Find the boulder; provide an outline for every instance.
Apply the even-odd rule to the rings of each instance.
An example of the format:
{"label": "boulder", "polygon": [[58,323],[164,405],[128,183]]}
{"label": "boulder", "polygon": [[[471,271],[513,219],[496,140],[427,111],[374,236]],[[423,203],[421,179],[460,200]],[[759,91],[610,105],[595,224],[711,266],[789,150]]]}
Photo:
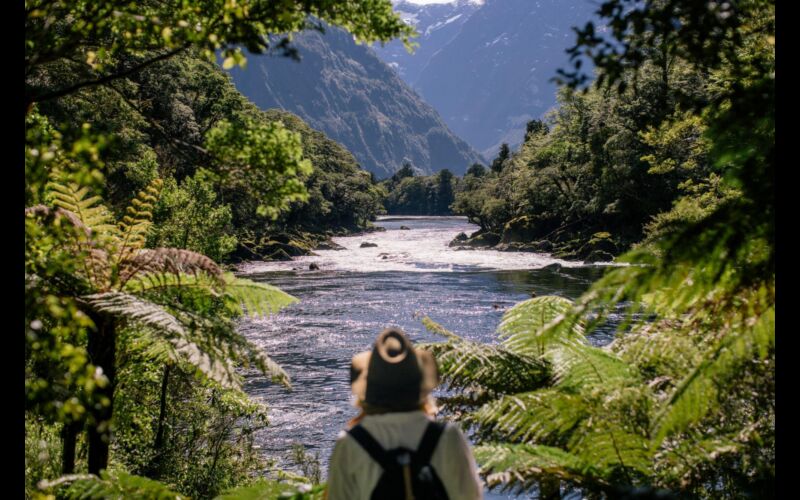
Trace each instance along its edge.
{"label": "boulder", "polygon": [[325,240],[318,243],[315,250],[344,250],[344,247],[336,243],[331,240]]}
{"label": "boulder", "polygon": [[468,240],[468,236],[463,232],[462,232],[455,236],[455,237],[449,244],[450,247],[458,246],[459,245],[463,245],[464,242]]}
{"label": "boulder", "polygon": [[317,263],[313,262],[309,265],[309,270],[319,270],[319,266]]}
{"label": "boulder", "polygon": [[402,230],[409,230],[411,229],[407,226],[403,225],[401,225],[399,229]]}
{"label": "boulder", "polygon": [[476,247],[491,247],[499,243],[501,238],[498,234],[489,232],[485,232],[473,236],[463,243],[465,246]]}
{"label": "boulder", "polygon": [[277,261],[289,261],[293,258],[283,250],[279,248],[267,257],[266,260]]}
{"label": "boulder", "polygon": [[379,246],[378,245],[374,243],[370,242],[363,242],[360,244],[360,248],[375,247]]}
{"label": "boulder", "polygon": [[600,262],[610,262],[614,260],[614,256],[611,254],[602,250],[593,250],[584,260],[589,263]]}
{"label": "boulder", "polygon": [[501,239],[503,243],[520,242],[530,242],[541,238],[556,229],[558,222],[550,219],[544,219],[534,216],[526,216],[528,215],[514,218],[505,224],[502,233]]}
{"label": "boulder", "polygon": [[602,252],[606,254],[614,255],[619,253],[618,247],[611,237],[610,233],[606,232],[598,232],[593,235],[591,239],[581,246],[577,252],[577,255],[584,260],[588,260],[589,256],[598,251]]}

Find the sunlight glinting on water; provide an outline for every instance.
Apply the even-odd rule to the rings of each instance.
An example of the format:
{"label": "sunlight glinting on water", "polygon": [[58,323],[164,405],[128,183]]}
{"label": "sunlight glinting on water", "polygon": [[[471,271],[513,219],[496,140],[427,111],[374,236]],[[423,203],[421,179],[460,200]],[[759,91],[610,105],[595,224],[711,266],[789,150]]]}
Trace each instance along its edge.
{"label": "sunlight glinting on water", "polygon": [[[452,221],[452,227],[445,231],[438,227],[430,227],[423,224],[430,217],[417,217],[405,216],[379,218],[378,225],[386,227],[387,231],[370,233],[363,235],[333,238],[334,243],[344,246],[345,250],[317,250],[318,256],[304,256],[285,262],[251,262],[240,267],[239,272],[246,275],[279,270],[306,269],[311,262],[317,263],[322,271],[374,272],[387,271],[418,272],[452,272],[467,269],[501,270],[536,269],[553,264],[559,264],[564,267],[575,267],[584,265],[580,262],[572,262],[556,259],[546,254],[525,252],[500,252],[490,249],[456,250],[447,245],[461,231],[468,235],[476,231],[479,227],[466,221],[465,217],[443,217],[439,219]],[[375,243],[376,247],[359,247],[364,242]],[[409,230],[398,231],[401,225],[409,226]],[[423,225],[415,228],[415,223]]]}

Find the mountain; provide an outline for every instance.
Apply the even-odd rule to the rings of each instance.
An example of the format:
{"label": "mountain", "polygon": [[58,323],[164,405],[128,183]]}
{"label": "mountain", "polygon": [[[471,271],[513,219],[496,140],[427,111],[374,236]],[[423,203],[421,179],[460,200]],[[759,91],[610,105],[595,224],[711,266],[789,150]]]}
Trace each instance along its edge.
{"label": "mountain", "polygon": [[291,43],[298,51],[301,62],[278,56],[249,54],[247,70],[235,69],[231,71],[234,83],[240,92],[262,109],[280,108],[298,115],[313,128],[321,131],[347,148],[356,158],[361,166],[382,178],[390,176],[407,160],[424,173],[431,173],[447,168],[458,174],[463,174],[469,165],[483,159],[467,143],[453,134],[435,110],[427,104],[390,68],[367,46],[356,44],[351,35],[340,29],[327,26],[324,34],[312,29],[295,35]]}
{"label": "mountain", "polygon": [[[582,26],[593,17],[596,6],[586,0],[487,0],[470,14],[450,23],[459,25],[457,32],[440,47],[432,37],[422,37],[419,44],[432,43],[434,50],[425,61],[416,62],[400,73],[426,101],[434,107],[453,131],[489,158],[494,157],[501,143],[518,144],[523,140],[526,122],[539,117],[555,105],[556,85],[549,80],[556,75],[557,68],[567,68],[568,58],[565,50],[577,40],[571,26]],[[417,30],[423,32],[450,18],[444,8],[464,9],[463,1],[452,4],[419,6],[414,11],[407,4],[397,4],[396,9],[409,13],[407,22],[416,22]],[[397,59],[385,50],[377,53],[390,63]],[[417,76],[414,72],[419,65],[424,66]]]}
{"label": "mountain", "polygon": [[415,27],[420,35],[413,40],[419,45],[411,55],[400,41],[393,41],[383,46],[376,43],[373,47],[377,55],[395,69],[404,81],[414,88],[417,80],[425,66],[434,54],[452,40],[459,32],[462,26],[473,13],[479,9],[484,0],[456,0],[450,3],[430,4],[424,5],[401,0],[394,2],[394,9],[406,23]]}

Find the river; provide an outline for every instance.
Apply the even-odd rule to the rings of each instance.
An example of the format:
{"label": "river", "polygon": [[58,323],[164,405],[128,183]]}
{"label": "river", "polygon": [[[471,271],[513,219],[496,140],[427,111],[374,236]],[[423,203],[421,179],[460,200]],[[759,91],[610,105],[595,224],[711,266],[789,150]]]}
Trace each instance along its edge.
{"label": "river", "polygon": [[[333,239],[346,250],[316,251],[320,255],[301,257],[289,262],[251,262],[240,267],[238,275],[271,284],[297,297],[301,301],[268,318],[242,321],[239,328],[245,335],[285,368],[292,378],[293,390],[289,392],[257,376],[246,377],[245,391],[269,405],[270,426],[256,437],[262,452],[290,469],[289,451],[293,443],[302,443],[310,454],[319,453],[324,475],[336,436],[357,412],[350,402],[349,365],[352,354],[370,348],[378,332],[390,325],[402,327],[415,342],[442,340],[427,332],[415,314],[425,314],[449,329],[473,341],[496,342],[495,330],[505,310],[535,293],[539,296],[553,294],[575,299],[602,275],[605,267],[558,260],[544,254],[451,249],[447,245],[458,232],[472,233],[478,228],[462,217],[383,217],[376,223],[387,231]],[[605,329],[592,333],[592,342],[599,345],[610,342],[613,333]],[[486,498],[515,498],[519,497],[487,492]],[[360,248],[362,242],[374,242],[378,247]],[[319,265],[319,270],[308,270],[311,262]]]}

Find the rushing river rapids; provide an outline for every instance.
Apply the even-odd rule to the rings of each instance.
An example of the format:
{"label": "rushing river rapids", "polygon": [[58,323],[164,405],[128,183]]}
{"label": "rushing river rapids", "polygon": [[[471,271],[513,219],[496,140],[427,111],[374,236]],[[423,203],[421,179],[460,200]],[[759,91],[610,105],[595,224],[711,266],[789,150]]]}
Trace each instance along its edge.
{"label": "rushing river rapids", "polygon": [[[460,231],[471,233],[478,228],[459,217],[385,217],[377,223],[388,231],[335,239],[345,250],[317,251],[318,256],[301,257],[289,262],[254,262],[242,266],[239,273],[253,280],[270,283],[299,298],[300,302],[269,318],[242,321],[239,329],[286,369],[292,378],[293,390],[289,392],[259,377],[248,377],[245,391],[269,404],[270,426],[259,434],[257,442],[266,456],[276,458],[287,468],[293,467],[288,457],[293,443],[302,443],[311,454],[318,452],[325,476],[330,452],[338,433],[357,412],[350,402],[349,365],[352,354],[369,348],[377,333],[390,324],[403,328],[415,342],[439,340],[424,329],[416,313],[426,314],[447,328],[473,341],[496,342],[496,328],[504,311],[535,292],[538,296],[553,294],[575,299],[603,273],[603,267],[556,260],[544,254],[452,249],[446,245]],[[594,331],[592,341],[600,345],[612,340],[610,331]],[[372,242],[378,246],[361,248],[361,242]],[[311,262],[319,265],[319,270],[308,271]],[[487,494],[487,498],[507,498],[496,494]],[[399,230],[400,225],[410,226],[410,230]]]}

